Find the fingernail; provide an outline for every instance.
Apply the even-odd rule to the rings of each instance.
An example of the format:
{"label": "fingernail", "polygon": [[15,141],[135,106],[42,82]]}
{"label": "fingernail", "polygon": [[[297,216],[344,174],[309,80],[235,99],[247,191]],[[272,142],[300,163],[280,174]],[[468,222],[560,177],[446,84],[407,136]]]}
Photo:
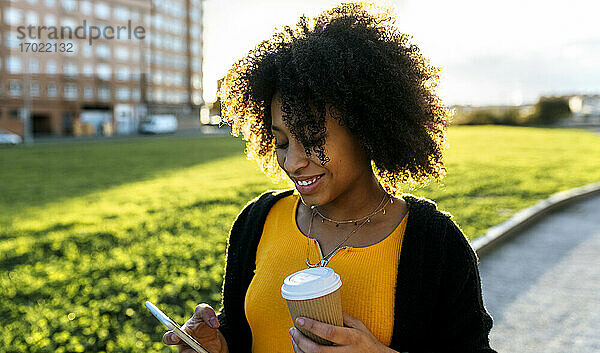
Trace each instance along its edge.
{"label": "fingernail", "polygon": [[178,342],[179,338],[178,336],[174,335],[172,335],[171,338],[172,342],[174,343]]}
{"label": "fingernail", "polygon": [[210,319],[210,325],[214,328],[216,328],[218,324],[217,319],[213,317],[213,318]]}
{"label": "fingernail", "polygon": [[304,323],[304,319],[300,318],[299,317],[296,321],[296,322],[299,326],[303,326],[305,322]]}

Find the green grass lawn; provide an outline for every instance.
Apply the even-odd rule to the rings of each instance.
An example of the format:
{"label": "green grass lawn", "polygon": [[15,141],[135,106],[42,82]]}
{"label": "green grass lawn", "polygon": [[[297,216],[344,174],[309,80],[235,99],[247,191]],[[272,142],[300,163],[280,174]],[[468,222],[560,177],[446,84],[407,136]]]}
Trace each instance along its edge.
{"label": "green grass lawn", "polygon": [[[181,324],[189,317],[197,303],[206,302],[218,309],[227,235],[233,220],[246,202],[267,189],[288,187],[288,183],[272,184],[243,154],[243,141],[229,137],[148,138],[144,139],[83,144],[51,145],[0,149],[0,274],[0,352],[172,352],[160,342],[164,329],[143,307],[144,300],[151,300]],[[517,212],[556,192],[600,180],[600,139],[596,134],[574,130],[498,127],[454,127],[449,130],[448,175],[443,182],[410,192],[433,199],[441,209],[450,211],[467,236],[473,239]]]}

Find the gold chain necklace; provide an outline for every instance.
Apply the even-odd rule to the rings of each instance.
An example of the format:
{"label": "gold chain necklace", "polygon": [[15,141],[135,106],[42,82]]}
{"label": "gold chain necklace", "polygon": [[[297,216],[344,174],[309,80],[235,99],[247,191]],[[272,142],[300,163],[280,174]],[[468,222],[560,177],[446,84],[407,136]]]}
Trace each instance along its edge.
{"label": "gold chain necklace", "polygon": [[[315,206],[311,206],[312,213],[308,231],[307,244],[306,263],[308,267],[324,267],[336,253],[340,250],[342,245],[357,231],[365,224],[371,222],[371,217],[380,211],[380,209],[385,216],[385,208],[388,202],[393,203],[393,198],[391,197],[386,198],[387,193],[384,193],[382,199],[377,207],[369,215],[353,220],[337,221],[326,217],[321,214]],[[322,218],[322,223],[325,220],[336,223],[336,227],[343,223],[355,223],[356,227],[331,251],[316,264],[311,264],[309,260],[309,239],[317,239],[315,238],[310,238],[310,234],[312,227],[312,225],[315,214],[319,214]],[[363,222],[359,224],[362,220]]]}

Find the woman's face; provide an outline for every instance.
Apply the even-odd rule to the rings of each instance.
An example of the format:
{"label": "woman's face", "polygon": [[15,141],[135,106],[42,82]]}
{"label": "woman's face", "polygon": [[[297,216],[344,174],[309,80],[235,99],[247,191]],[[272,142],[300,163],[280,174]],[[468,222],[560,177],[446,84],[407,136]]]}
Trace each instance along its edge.
{"label": "woman's face", "polygon": [[282,118],[281,102],[278,93],[273,97],[271,108],[272,124],[271,128],[276,140],[277,147],[276,152],[279,165],[293,181],[305,204],[309,206],[314,205],[323,205],[328,203],[354,188],[360,189],[361,185],[371,180],[372,172],[370,162],[361,148],[358,139],[354,137],[346,127],[340,125],[327,111],[325,124],[326,130],[325,154],[331,159],[323,166],[314,152],[309,159],[306,155],[303,145],[291,135]]}

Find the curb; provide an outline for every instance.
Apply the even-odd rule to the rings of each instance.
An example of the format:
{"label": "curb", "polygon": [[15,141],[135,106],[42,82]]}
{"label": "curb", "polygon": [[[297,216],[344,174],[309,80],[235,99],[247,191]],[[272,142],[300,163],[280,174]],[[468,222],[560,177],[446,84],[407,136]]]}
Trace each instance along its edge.
{"label": "curb", "polygon": [[479,257],[486,255],[497,247],[517,234],[522,230],[544,216],[558,209],[576,201],[582,200],[588,197],[600,194],[600,182],[595,182],[584,186],[556,193],[532,206],[520,211],[508,220],[500,224],[489,229],[486,234],[472,241],[471,245]]}

